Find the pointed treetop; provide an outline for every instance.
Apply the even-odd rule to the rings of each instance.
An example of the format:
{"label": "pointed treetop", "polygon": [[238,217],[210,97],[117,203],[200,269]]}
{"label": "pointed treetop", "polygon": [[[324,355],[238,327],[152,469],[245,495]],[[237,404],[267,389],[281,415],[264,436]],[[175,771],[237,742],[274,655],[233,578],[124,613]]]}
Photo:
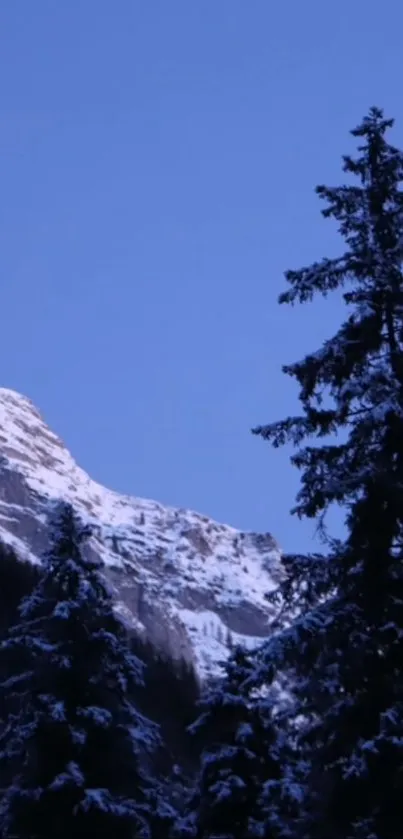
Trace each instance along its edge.
{"label": "pointed treetop", "polygon": [[86,568],[86,573],[100,571],[103,566],[101,559],[94,551],[82,549],[92,534],[92,528],[87,524],[83,524],[73,507],[68,501],[58,499],[52,502],[49,518],[49,529],[50,535],[49,546],[43,557],[43,567],[47,567],[49,572],[53,574],[57,568],[66,570],[67,563],[76,562],[82,569]]}
{"label": "pointed treetop", "polygon": [[349,132],[355,137],[378,134],[383,135],[394,125],[394,118],[389,119],[385,118],[383,110],[375,106],[372,106],[369,111],[368,115],[364,117],[360,125]]}
{"label": "pointed treetop", "polygon": [[76,544],[81,544],[89,539],[91,535],[91,529],[89,525],[83,525],[80,520],[71,504],[63,499],[57,499],[51,502],[49,521],[50,526],[53,537],[52,542],[56,541],[59,544],[61,533],[68,534],[74,534]]}

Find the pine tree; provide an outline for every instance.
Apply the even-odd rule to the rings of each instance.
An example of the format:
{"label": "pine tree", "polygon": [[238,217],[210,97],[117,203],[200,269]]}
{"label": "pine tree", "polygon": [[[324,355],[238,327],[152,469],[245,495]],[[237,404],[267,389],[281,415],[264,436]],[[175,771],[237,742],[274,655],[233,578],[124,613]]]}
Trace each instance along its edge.
{"label": "pine tree", "polygon": [[[302,481],[294,514],[318,519],[328,548],[325,556],[288,557],[288,580],[282,591],[294,609],[297,592],[300,612],[293,625],[276,635],[259,654],[260,679],[271,681],[278,670],[289,673],[294,699],[292,715],[300,721],[297,742],[310,767],[305,786],[310,817],[295,822],[294,835],[314,839],[396,839],[402,835],[403,813],[403,588],[403,204],[403,153],[388,142],[386,135],[393,123],[374,107],[352,135],[359,140],[358,157],[344,156],[343,167],[349,178],[346,186],[317,188],[318,196],[327,203],[322,215],[336,219],[347,247],[343,255],[285,274],[290,288],[279,297],[282,304],[309,303],[315,295],[340,290],[350,312],[338,332],[317,351],[283,370],[298,381],[303,414],[253,430],[276,447],[291,442],[297,449],[291,460],[301,471]],[[345,540],[333,540],[327,536],[325,515],[333,503],[343,506],[346,512],[347,534]]]}
{"label": "pine tree", "polygon": [[[281,754],[275,725],[271,722],[270,704],[267,700],[259,701],[251,696],[253,685],[250,679],[252,674],[250,658],[245,650],[237,646],[228,662],[225,678],[212,684],[200,701],[200,716],[191,728],[194,735],[202,745],[200,771],[195,790],[189,806],[187,816],[178,827],[177,836],[191,836],[197,839],[240,839],[265,836],[269,839],[280,836],[276,818],[276,806],[280,788],[281,766]],[[267,832],[267,820],[264,816],[268,805],[271,809],[271,831]]]}
{"label": "pine tree", "polygon": [[130,700],[130,693],[143,677],[140,661],[130,652],[124,629],[114,614],[111,597],[100,571],[100,563],[83,548],[89,532],[79,524],[71,507],[61,502],[55,512],[51,547],[44,560],[41,576],[31,595],[23,600],[19,608],[20,622],[11,629],[1,645],[0,655],[8,656],[10,649],[25,650],[26,669],[3,682],[1,689],[8,692],[10,711],[0,744],[2,762],[13,768],[13,781],[3,796],[0,808],[0,827],[2,839],[53,839],[95,837],[126,839],[149,836],[148,790],[141,757],[153,741],[155,733],[147,720],[138,713]]}

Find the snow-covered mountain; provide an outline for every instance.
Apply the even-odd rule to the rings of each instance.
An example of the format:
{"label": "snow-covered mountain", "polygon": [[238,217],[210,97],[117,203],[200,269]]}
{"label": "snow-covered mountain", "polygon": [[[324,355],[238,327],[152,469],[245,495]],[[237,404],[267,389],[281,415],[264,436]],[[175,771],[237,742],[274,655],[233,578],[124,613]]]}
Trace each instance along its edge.
{"label": "snow-covered mountain", "polygon": [[89,546],[103,561],[106,575],[115,590],[117,610],[125,621],[171,655],[193,661],[202,679],[218,672],[233,642],[254,646],[267,636],[271,612],[264,595],[275,586],[281,572],[279,547],[270,534],[243,533],[192,511],[167,507],[153,501],[118,494],[94,482],[76,463],[62,442],[47,426],[30,400],[11,390],[0,388],[0,539],[13,546],[22,558],[37,562],[46,545],[49,499],[61,498],[69,500],[83,520],[91,524],[93,533]]}

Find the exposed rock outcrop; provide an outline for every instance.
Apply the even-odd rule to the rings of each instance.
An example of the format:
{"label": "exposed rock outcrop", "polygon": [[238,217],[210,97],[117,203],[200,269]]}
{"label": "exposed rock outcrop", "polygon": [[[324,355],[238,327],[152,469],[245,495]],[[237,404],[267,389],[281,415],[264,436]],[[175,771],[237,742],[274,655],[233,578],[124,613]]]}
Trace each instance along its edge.
{"label": "exposed rock outcrop", "polygon": [[191,511],[166,507],[152,501],[120,495],[97,484],[78,466],[59,438],[48,428],[35,407],[28,399],[10,390],[0,389],[0,538],[13,545],[24,558],[37,562],[46,547],[48,508],[50,499],[63,498],[72,503],[83,520],[91,524],[93,533],[89,546],[103,561],[106,575],[115,591],[117,610],[124,620],[172,655],[194,661],[202,678],[218,671],[220,663],[228,653],[229,645],[238,642],[253,646],[267,636],[270,610],[264,595],[276,585],[280,572],[280,550],[270,534],[243,533]]}

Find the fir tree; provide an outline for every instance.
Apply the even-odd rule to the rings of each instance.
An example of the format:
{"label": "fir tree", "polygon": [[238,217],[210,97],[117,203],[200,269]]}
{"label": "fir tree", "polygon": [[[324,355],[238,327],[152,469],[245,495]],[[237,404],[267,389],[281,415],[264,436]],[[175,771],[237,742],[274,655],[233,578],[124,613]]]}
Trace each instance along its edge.
{"label": "fir tree", "polygon": [[[303,473],[294,514],[318,519],[328,544],[325,556],[288,557],[288,579],[282,591],[294,610],[296,593],[300,612],[293,625],[276,635],[258,655],[256,679],[270,682],[279,669],[289,673],[294,698],[293,713],[297,743],[310,768],[304,783],[308,810],[294,824],[294,836],[345,839],[399,839],[403,822],[403,582],[403,193],[403,153],[388,142],[386,134],[394,123],[374,107],[352,135],[359,140],[358,157],[345,156],[343,168],[350,180],[341,187],[317,187],[317,194],[327,205],[322,215],[336,219],[347,247],[343,255],[285,274],[290,288],[280,296],[280,303],[310,302],[315,295],[341,290],[349,313],[337,333],[317,351],[283,370],[298,381],[303,414],[254,430],[276,447],[291,442],[297,449],[291,460]],[[325,514],[333,503],[346,509],[347,536],[343,541],[326,538]]]}
{"label": "fir tree", "polygon": [[[239,839],[265,836],[269,839],[280,836],[276,823],[276,804],[280,787],[281,766],[280,759],[281,754],[276,728],[271,719],[268,700],[259,701],[251,696],[251,662],[247,652],[238,646],[234,651],[228,663],[225,678],[212,684],[200,701],[201,715],[192,727],[193,735],[202,743],[200,772],[187,816],[178,827],[177,836],[191,836],[200,839]],[[267,799],[271,800],[272,816],[270,832],[261,832],[267,828],[265,816]]]}
{"label": "fir tree", "polygon": [[23,600],[19,609],[20,618],[1,645],[1,655],[8,656],[11,648],[26,651],[26,669],[3,682],[2,690],[9,692],[11,711],[1,738],[1,757],[13,770],[13,781],[3,795],[0,810],[1,836],[36,839],[107,837],[126,839],[149,836],[149,815],[147,782],[142,769],[141,752],[147,749],[155,737],[151,725],[136,710],[130,700],[130,693],[142,678],[141,663],[129,650],[124,629],[114,614],[110,595],[100,571],[100,563],[84,550],[84,542],[90,533],[79,525],[70,506],[60,502],[55,513],[51,547],[44,560],[41,576],[31,595]]}

